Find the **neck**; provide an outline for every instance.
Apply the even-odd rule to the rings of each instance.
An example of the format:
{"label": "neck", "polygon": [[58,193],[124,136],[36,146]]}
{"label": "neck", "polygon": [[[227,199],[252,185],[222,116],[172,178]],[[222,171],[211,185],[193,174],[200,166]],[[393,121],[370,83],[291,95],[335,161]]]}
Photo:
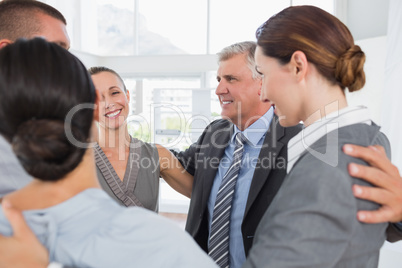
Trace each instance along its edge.
{"label": "neck", "polygon": [[124,152],[126,148],[129,148],[130,141],[131,139],[126,124],[124,124],[124,125],[116,129],[107,128],[100,126],[99,127],[99,132],[98,139],[97,141],[100,147],[105,151],[111,151],[118,152],[122,151]]}
{"label": "neck", "polygon": [[30,184],[23,188],[6,196],[13,206],[14,207],[20,210],[38,209],[42,209],[56,205],[65,201],[71,198],[77,194],[89,188],[101,188],[97,179],[93,149],[87,149],[80,164],[75,169],[69,173],[62,179],[55,182],[43,181],[35,178]]}
{"label": "neck", "polygon": [[308,86],[303,103],[304,103],[304,111],[302,119],[306,127],[330,114],[346,107],[347,107],[347,103],[345,95],[343,90],[337,85],[330,85],[325,79],[319,79]]}
{"label": "neck", "polygon": [[[253,124],[265,114],[271,108],[271,104],[270,103],[266,104],[264,102],[264,104],[260,110],[253,116],[246,117],[248,118],[244,120],[240,120],[244,118],[239,118],[238,122],[233,122],[237,127],[240,131],[243,131],[249,127]],[[242,116],[240,115],[239,115],[240,117]]]}
{"label": "neck", "polygon": [[257,119],[253,119],[246,122],[242,122],[241,124],[236,124],[237,128],[241,131],[244,131],[245,130],[258,120],[258,117]]}

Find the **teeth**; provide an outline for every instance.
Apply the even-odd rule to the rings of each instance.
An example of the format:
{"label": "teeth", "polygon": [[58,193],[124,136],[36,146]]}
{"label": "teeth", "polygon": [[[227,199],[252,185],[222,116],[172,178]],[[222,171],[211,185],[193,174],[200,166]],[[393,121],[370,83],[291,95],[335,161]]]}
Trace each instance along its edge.
{"label": "teeth", "polygon": [[232,101],[222,101],[223,104],[227,104],[232,103]]}
{"label": "teeth", "polygon": [[107,114],[106,117],[113,117],[119,114],[120,112],[120,110],[119,110],[115,112],[110,114]]}

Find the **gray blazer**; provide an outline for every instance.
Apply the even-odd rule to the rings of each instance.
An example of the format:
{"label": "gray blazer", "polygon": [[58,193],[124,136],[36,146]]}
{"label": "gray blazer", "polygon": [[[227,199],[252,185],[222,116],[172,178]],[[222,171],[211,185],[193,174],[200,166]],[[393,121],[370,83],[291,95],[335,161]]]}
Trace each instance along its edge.
{"label": "gray blazer", "polygon": [[332,166],[315,157],[309,152],[304,152],[286,178],[282,186],[258,226],[252,247],[244,267],[272,267],[276,268],[287,267],[325,268],[334,267],[362,267],[369,268],[378,266],[379,250],[385,240],[385,231],[388,224],[363,224],[357,220],[356,215],[357,210],[373,210],[378,208],[378,204],[354,198],[352,191],[352,184],[368,185],[366,182],[350,176],[347,169],[348,163],[353,162],[361,164],[367,164],[361,160],[343,154],[342,145],[349,143],[366,146],[378,144],[384,146],[389,157],[390,147],[387,138],[379,131],[379,127],[374,125],[357,124],[338,129],[338,142],[334,142],[333,137],[329,134],[315,142],[310,148],[317,152],[324,153],[328,150],[338,153],[334,155],[338,161],[337,166]]}

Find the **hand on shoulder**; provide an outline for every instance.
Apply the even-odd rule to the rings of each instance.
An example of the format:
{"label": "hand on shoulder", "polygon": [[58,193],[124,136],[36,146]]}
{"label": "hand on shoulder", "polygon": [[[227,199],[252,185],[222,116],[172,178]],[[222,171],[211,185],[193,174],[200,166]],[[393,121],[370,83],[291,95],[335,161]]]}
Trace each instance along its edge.
{"label": "hand on shoulder", "polygon": [[11,206],[8,200],[3,200],[2,205],[3,212],[9,221],[13,230],[13,236],[7,237],[0,234],[0,267],[29,267],[38,268],[47,267],[49,263],[49,257],[47,249],[41,244],[27,224],[21,212]]}
{"label": "hand on shoulder", "polygon": [[383,147],[377,145],[366,147],[348,144],[343,147],[344,152],[349,155],[366,161],[371,166],[366,166],[350,163],[348,168],[350,175],[364,180],[372,184],[373,187],[354,185],[353,190],[354,195],[359,198],[375,202],[382,206],[376,211],[359,211],[357,217],[361,222],[370,223],[393,222],[398,222],[402,221],[402,178],[397,167],[391,163],[387,156]]}

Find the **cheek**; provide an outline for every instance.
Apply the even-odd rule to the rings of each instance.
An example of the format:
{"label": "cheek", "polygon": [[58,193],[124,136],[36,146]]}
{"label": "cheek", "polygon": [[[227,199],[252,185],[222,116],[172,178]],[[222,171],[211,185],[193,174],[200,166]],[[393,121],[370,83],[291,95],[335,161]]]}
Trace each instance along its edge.
{"label": "cheek", "polygon": [[264,79],[262,84],[261,93],[266,96],[267,96],[269,92],[268,91],[268,83],[266,79]]}
{"label": "cheek", "polygon": [[126,106],[128,105],[128,101],[124,96],[120,96],[122,97],[114,98],[114,102],[117,104],[121,105],[122,106]]}
{"label": "cheek", "polygon": [[129,109],[129,105],[130,105],[129,101],[126,99],[125,98],[124,106],[128,109]]}
{"label": "cheek", "polygon": [[102,114],[104,112],[106,108],[105,101],[103,100],[99,102],[98,107],[99,110]]}
{"label": "cheek", "polygon": [[266,78],[263,83],[262,90],[262,94],[267,98],[271,100],[275,97],[275,94],[276,86],[273,80],[272,79],[268,79]]}

